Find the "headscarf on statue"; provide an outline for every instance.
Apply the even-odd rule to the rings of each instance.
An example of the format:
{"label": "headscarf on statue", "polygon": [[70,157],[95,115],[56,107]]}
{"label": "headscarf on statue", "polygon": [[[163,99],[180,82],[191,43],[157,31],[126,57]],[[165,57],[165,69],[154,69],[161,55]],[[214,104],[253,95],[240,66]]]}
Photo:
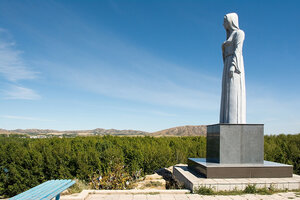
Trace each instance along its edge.
{"label": "headscarf on statue", "polygon": [[227,35],[226,39],[228,39],[229,38],[232,31],[235,30],[239,30],[238,15],[235,13],[231,13],[227,14],[223,17],[226,18],[229,23],[231,31],[230,30],[226,30],[226,37]]}

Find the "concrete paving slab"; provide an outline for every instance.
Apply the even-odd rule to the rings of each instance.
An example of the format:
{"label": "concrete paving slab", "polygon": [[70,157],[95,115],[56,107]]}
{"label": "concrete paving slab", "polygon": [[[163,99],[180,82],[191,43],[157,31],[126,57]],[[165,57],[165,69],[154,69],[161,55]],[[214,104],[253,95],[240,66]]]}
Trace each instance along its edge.
{"label": "concrete paving slab", "polygon": [[147,200],[147,195],[143,194],[134,194],[133,196],[133,200]]}
{"label": "concrete paving slab", "polygon": [[105,200],[119,200],[120,199],[120,195],[118,194],[114,194],[110,195],[107,195],[105,198]]}
{"label": "concrete paving slab", "polygon": [[257,195],[255,196],[257,199],[264,200],[266,199],[266,195]]}
{"label": "concrete paving slab", "polygon": [[131,194],[122,194],[124,195],[120,195],[120,200],[133,200],[133,195]]}
{"label": "concrete paving slab", "polygon": [[261,195],[263,200],[273,200],[273,197],[270,195]]}
{"label": "concrete paving slab", "polygon": [[203,199],[200,195],[196,194],[187,194],[187,196],[189,199],[190,200],[202,200]]}
{"label": "concrete paving slab", "polygon": [[235,195],[229,195],[228,197],[232,200],[239,200],[243,199],[243,197]]}
{"label": "concrete paving slab", "polygon": [[278,194],[279,196],[286,197],[295,197],[295,193],[293,192],[289,192],[285,193],[282,193]]}
{"label": "concrete paving slab", "polygon": [[160,200],[160,196],[156,194],[147,194],[147,200]]}
{"label": "concrete paving slab", "polygon": [[175,200],[174,195],[168,194],[160,194],[160,199],[163,200]]}
{"label": "concrete paving slab", "polygon": [[217,198],[214,196],[202,196],[204,200],[215,200]]}
{"label": "concrete paving slab", "polygon": [[179,195],[174,195],[175,200],[189,200],[188,196],[185,194],[177,194]]}
{"label": "concrete paving slab", "polygon": [[286,197],[284,197],[277,194],[275,194],[271,195],[272,199],[271,197],[272,200],[276,200],[289,199]]}
{"label": "concrete paving slab", "polygon": [[255,196],[257,195],[249,194],[245,194],[247,195],[242,195],[243,198],[250,200],[258,200],[260,199]]}
{"label": "concrete paving slab", "polygon": [[107,196],[108,195],[89,195],[87,199],[88,200],[105,200]]}
{"label": "concrete paving slab", "polygon": [[231,198],[227,196],[216,196],[214,197],[218,200],[231,200]]}

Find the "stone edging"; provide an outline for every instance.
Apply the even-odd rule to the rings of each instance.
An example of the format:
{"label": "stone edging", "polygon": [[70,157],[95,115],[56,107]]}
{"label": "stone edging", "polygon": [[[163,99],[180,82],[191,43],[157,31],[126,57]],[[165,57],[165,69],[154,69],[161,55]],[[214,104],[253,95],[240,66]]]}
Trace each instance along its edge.
{"label": "stone edging", "polygon": [[183,194],[190,193],[190,190],[185,189],[179,190],[161,190],[151,189],[148,189],[144,190],[84,190],[80,193],[76,195],[71,195],[61,196],[60,200],[86,200],[90,193],[91,194],[149,194],[153,193],[162,194]]}

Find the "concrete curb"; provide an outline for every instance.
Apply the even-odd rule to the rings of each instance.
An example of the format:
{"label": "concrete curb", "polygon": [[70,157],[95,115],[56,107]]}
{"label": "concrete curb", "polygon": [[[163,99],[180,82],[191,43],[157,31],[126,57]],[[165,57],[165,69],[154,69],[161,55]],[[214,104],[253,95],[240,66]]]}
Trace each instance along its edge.
{"label": "concrete curb", "polygon": [[186,194],[191,192],[191,191],[186,189],[178,190],[163,190],[151,189],[141,190],[137,190],[133,189],[135,190],[83,190],[81,193],[72,195],[61,196],[60,200],[86,200],[90,193],[91,194],[154,194],[152,193],[159,194]]}

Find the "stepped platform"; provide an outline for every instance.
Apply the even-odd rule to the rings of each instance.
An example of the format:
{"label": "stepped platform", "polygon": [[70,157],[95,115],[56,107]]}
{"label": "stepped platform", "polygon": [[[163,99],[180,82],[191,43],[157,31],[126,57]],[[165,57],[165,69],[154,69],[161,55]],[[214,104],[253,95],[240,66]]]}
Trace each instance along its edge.
{"label": "stepped platform", "polygon": [[204,175],[194,171],[186,165],[175,165],[173,168],[173,175],[176,180],[182,184],[188,189],[192,191],[202,186],[211,188],[216,191],[244,190],[248,185],[256,185],[257,188],[272,187],[276,189],[285,190],[285,189],[289,190],[293,190],[300,189],[300,176],[293,174],[292,177],[282,178],[206,178]]}
{"label": "stepped platform", "polygon": [[223,164],[219,163],[209,162],[204,158],[188,158],[188,167],[194,171],[199,173],[208,178],[285,178],[293,176],[293,166],[269,161],[265,161],[261,164]]}

